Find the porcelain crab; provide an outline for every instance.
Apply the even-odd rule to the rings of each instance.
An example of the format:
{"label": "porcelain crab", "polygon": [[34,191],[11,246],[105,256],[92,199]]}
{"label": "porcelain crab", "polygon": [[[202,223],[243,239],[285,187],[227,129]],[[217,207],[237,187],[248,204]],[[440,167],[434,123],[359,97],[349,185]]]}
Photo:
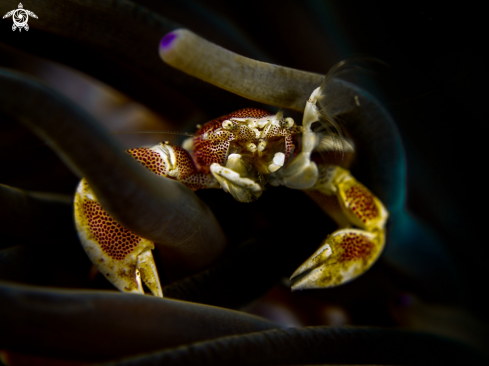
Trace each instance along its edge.
{"label": "porcelain crab", "polygon": [[[260,197],[267,183],[303,190],[339,225],[339,229],[330,234],[315,252],[291,276],[293,290],[330,287],[342,284],[364,273],[381,254],[385,241],[385,225],[389,214],[384,206],[376,196],[354,178],[349,171],[337,165],[315,162],[310,156],[316,151],[340,150],[347,153],[354,150],[353,144],[335,128],[318,131],[312,127],[317,122],[334,125],[317,104],[322,97],[320,86],[311,95],[305,108],[302,126],[297,125],[291,117],[284,118],[282,112],[275,113],[253,108],[243,109],[215,119],[201,126],[195,137],[187,139],[182,147],[161,143],[149,148],[137,148],[126,150],[132,157],[157,175],[176,180],[194,190],[209,188],[222,188],[240,202],[250,202]],[[92,261],[111,283],[121,291],[144,294],[143,282],[154,296],[163,296],[156,266],[151,253],[154,243],[135,234],[124,228],[108,215],[98,201],[88,182],[84,178],[78,186],[75,198],[75,222],[83,247]]]}

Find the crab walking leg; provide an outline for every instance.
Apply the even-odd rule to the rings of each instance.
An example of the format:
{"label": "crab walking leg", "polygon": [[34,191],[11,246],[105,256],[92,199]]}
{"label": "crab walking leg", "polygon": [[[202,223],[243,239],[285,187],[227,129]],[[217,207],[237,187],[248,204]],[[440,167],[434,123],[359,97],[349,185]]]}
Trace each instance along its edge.
{"label": "crab walking leg", "polygon": [[[142,282],[150,289],[154,296],[163,297],[157,269],[151,251],[155,247],[154,243],[135,234],[125,228],[110,217],[98,201],[88,182],[84,178],[78,185],[74,203],[76,227],[83,247],[92,262],[116,288],[123,292],[144,294]],[[198,172],[188,152],[179,147],[163,144],[159,144],[149,148],[128,149],[128,153],[143,165],[157,175],[177,180],[194,190],[202,188],[212,188],[218,184],[211,174],[205,174]]]}
{"label": "crab walking leg", "polygon": [[383,204],[363,185],[354,178],[349,171],[337,166],[320,166],[319,171],[319,179],[313,189],[305,191],[323,210],[337,222],[340,228],[328,236],[316,252],[309,258],[292,274],[291,279],[295,279],[291,290],[298,290],[330,287],[339,285],[354,279],[369,269],[382,253],[385,242],[385,224],[389,215]]}

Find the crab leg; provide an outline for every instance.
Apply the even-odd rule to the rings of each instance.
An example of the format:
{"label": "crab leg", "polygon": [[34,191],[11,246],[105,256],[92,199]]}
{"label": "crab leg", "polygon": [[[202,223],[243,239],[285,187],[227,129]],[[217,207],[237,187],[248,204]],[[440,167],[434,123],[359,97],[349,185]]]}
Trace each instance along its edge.
{"label": "crab leg", "polygon": [[[115,221],[104,209],[91,189],[88,182],[84,178],[79,184],[75,197],[75,223],[83,247],[92,262],[98,269],[115,287],[124,292],[144,294],[143,283],[147,286],[154,296],[163,297],[157,269],[151,250],[155,247],[154,243],[133,233]],[[179,147],[162,144],[147,148],[128,149],[129,154],[154,173],[161,176],[178,180],[192,189],[209,188],[217,184],[211,174],[198,173],[189,154],[190,153]]]}
{"label": "crab leg", "polygon": [[292,290],[330,287],[339,285],[354,279],[369,269],[381,254],[385,243],[385,224],[389,215],[383,204],[363,185],[354,178],[349,171],[338,166],[319,166],[319,180],[313,188],[305,191],[321,208],[337,222],[340,228],[328,236],[316,252],[301,265],[291,276],[294,281]]}

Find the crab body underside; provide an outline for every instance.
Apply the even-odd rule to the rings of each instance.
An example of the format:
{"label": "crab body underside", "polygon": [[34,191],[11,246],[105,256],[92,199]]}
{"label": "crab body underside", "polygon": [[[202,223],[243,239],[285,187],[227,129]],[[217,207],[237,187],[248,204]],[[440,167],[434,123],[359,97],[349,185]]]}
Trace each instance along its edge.
{"label": "crab body underside", "polygon": [[[130,155],[147,168],[157,175],[177,180],[193,190],[208,188],[220,188],[232,194],[235,199],[242,202],[251,202],[259,197],[267,183],[303,190],[328,214],[337,222],[340,228],[328,236],[316,252],[292,274],[293,290],[330,287],[342,284],[364,273],[381,254],[385,241],[385,224],[389,214],[382,203],[364,186],[353,177],[348,170],[336,165],[314,163],[310,155],[317,150],[335,150],[340,140],[343,150],[354,150],[346,139],[338,140],[327,134],[313,132],[310,126],[320,118],[314,100],[315,91],[307,103],[302,126],[297,126],[291,118],[283,118],[282,113],[273,114],[259,109],[243,109],[211,121],[201,127],[194,138],[187,139],[181,147],[161,143],[150,148],[137,148],[126,150]],[[156,267],[151,252],[155,244],[127,230],[108,215],[98,201],[87,181],[83,179],[78,186],[75,198],[75,223],[84,249],[101,273],[121,291],[144,294],[143,281],[154,296],[163,296]]]}

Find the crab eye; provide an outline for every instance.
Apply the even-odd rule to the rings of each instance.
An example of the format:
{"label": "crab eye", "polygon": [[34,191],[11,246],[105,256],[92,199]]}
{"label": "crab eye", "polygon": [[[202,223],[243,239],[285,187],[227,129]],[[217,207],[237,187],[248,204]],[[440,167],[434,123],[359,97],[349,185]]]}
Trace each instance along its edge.
{"label": "crab eye", "polygon": [[291,128],[294,124],[294,120],[290,117],[287,117],[284,122],[283,125],[283,127],[287,128]]}
{"label": "crab eye", "polygon": [[233,124],[230,120],[226,120],[222,123],[222,127],[225,129],[229,130],[233,128]]}

